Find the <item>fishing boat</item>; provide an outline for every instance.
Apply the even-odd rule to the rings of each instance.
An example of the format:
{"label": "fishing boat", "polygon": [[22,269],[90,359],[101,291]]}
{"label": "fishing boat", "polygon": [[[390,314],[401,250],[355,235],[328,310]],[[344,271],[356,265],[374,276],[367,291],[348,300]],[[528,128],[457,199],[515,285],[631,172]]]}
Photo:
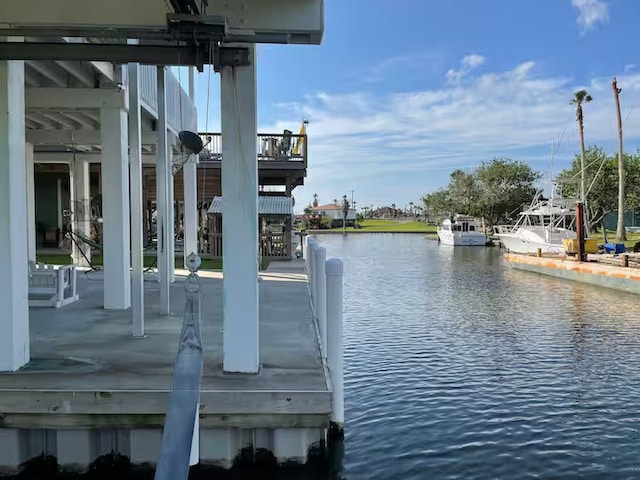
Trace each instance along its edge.
{"label": "fishing boat", "polygon": [[477,223],[473,217],[461,215],[456,215],[453,220],[445,219],[440,227],[438,227],[437,233],[439,242],[445,245],[460,246],[485,246],[487,243],[487,238],[485,234],[479,231]]}
{"label": "fishing boat", "polygon": [[564,198],[558,194],[555,185],[550,199],[543,199],[540,194],[536,195],[530,206],[519,214],[519,218],[514,225],[494,227],[494,237],[498,238],[508,252],[529,254],[538,252],[560,254],[565,252],[564,240],[577,238],[575,227],[575,200]]}

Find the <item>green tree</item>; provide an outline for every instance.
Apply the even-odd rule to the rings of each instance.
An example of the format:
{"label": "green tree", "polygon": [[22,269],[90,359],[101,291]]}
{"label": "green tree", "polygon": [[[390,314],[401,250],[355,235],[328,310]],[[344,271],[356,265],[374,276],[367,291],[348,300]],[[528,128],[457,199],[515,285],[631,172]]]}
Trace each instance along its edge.
{"label": "green tree", "polygon": [[423,196],[422,200],[424,207],[425,216],[432,221],[436,221],[439,223],[442,218],[451,216],[453,212],[453,203],[450,194],[449,189],[442,188]]}
{"label": "green tree", "polygon": [[450,174],[450,180],[448,188],[454,213],[469,215],[475,215],[479,213],[478,206],[479,192],[476,172],[470,173],[465,172],[462,170],[458,169]]}
{"label": "green tree", "polygon": [[[592,226],[602,226],[605,216],[618,208],[618,160],[615,155],[609,155],[601,148],[597,146],[592,146],[585,150],[585,174],[589,199],[588,205],[590,222]],[[636,153],[635,155],[623,154],[624,175],[626,179],[626,185],[624,199],[626,205],[635,211],[640,208],[640,154]],[[566,181],[566,185],[563,190],[564,195],[577,197],[579,194],[576,179],[580,177],[582,160],[580,155],[576,155],[570,167],[560,173],[560,178]]]}
{"label": "green tree", "polygon": [[476,203],[476,210],[473,214],[482,217],[491,225],[495,225],[499,220],[507,217],[514,211],[531,202],[536,193],[535,182],[541,178],[541,174],[535,171],[528,165],[523,162],[509,159],[494,158],[493,160],[483,162],[474,173],[479,194]]}

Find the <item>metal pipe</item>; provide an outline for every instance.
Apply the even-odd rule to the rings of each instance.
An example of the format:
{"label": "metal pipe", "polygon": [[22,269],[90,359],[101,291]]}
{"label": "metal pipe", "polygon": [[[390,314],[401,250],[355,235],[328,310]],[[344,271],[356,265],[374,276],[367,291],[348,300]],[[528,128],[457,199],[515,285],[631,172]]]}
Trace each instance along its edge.
{"label": "metal pipe", "polygon": [[194,435],[194,419],[198,413],[198,409],[203,363],[203,353],[200,329],[200,287],[196,271],[200,264],[200,258],[194,254],[188,256],[187,266],[191,272],[187,278],[185,288],[186,304],[178,351],[174,367],[173,381],[163,433],[161,450],[155,474],[155,480],[184,480],[188,478],[192,444]]}

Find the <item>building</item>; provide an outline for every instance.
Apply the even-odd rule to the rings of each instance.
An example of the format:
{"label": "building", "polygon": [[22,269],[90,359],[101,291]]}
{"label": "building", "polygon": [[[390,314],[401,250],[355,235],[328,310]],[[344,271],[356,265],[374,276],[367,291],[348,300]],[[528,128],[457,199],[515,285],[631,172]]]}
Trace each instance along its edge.
{"label": "building", "polygon": [[[343,213],[342,206],[334,203],[322,205],[311,207],[309,209],[310,214],[324,216],[331,219],[332,227],[337,227],[342,226],[343,220]],[[354,226],[356,219],[356,210],[353,208],[349,208],[346,218],[346,226]]]}
{"label": "building", "polygon": [[[187,309],[175,301],[183,279],[175,279],[176,223],[182,225],[185,255],[198,251],[199,215],[220,186],[222,201],[223,278],[203,279],[204,328],[210,329],[203,346],[208,356],[200,409],[192,405],[202,435],[184,448],[201,448],[199,459],[229,462],[249,442],[253,448],[272,448],[279,460],[305,457],[309,446],[325,437],[331,413],[331,392],[314,326],[304,273],[274,272],[283,279],[277,287],[258,273],[258,195],[262,185],[281,189],[284,197],[305,178],[306,160],[292,160],[287,145],[294,143],[291,134],[259,135],[257,131],[257,76],[255,43],[320,44],[324,30],[323,0],[248,0],[241,2],[206,2],[201,0],[69,1],[33,0],[29,2],[0,2],[0,264],[4,270],[0,280],[0,380],[0,411],[17,421],[0,425],[0,469],[13,469],[53,446],[60,465],[87,465],[103,453],[122,450],[138,462],[155,461],[171,383],[180,319]],[[91,261],[92,248],[83,239],[99,238],[104,267],[95,282],[78,275],[82,290],[77,304],[37,311],[30,307],[38,245],[55,244],[64,232],[81,241],[72,245],[76,268]],[[196,132],[195,71],[206,66],[220,75],[221,133],[205,135],[205,151],[189,150],[180,138],[184,131]],[[155,230],[157,269],[152,279],[144,276],[144,247]],[[169,66],[190,67],[185,90]],[[199,199],[198,182],[212,188]],[[50,271],[53,284],[63,282],[57,270]],[[32,375],[43,360],[55,364]],[[38,426],[23,420],[38,413]],[[291,420],[305,417],[304,429]],[[186,425],[197,432],[191,417]],[[307,369],[296,370],[304,359]]]}

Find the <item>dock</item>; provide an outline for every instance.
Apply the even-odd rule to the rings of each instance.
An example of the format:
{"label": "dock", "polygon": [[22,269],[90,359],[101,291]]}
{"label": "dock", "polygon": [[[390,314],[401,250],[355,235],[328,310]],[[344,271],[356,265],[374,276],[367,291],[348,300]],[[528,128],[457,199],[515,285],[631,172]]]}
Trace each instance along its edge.
{"label": "dock", "polygon": [[[597,255],[587,255],[587,262],[579,262],[568,256],[544,256],[540,257],[522,254],[505,253],[504,258],[512,268],[584,283],[631,293],[640,294],[640,268],[637,268],[638,263],[623,256],[614,256],[605,254]],[[623,266],[626,260],[628,266]],[[634,254],[629,254],[635,259]]]}
{"label": "dock", "polygon": [[[113,452],[129,457],[133,464],[157,462],[185,301],[184,282],[187,271],[177,271],[176,282],[171,285],[171,314],[158,315],[160,288],[155,275],[145,275],[147,331],[145,338],[132,337],[130,312],[102,309],[103,272],[78,273],[79,301],[61,308],[30,308],[31,362],[17,372],[0,374],[0,440],[4,447],[0,451],[0,465],[4,471],[15,471],[20,464],[42,453],[56,457],[60,466],[83,469],[101,455]],[[267,449],[279,460],[305,461],[310,447],[324,441],[329,424],[332,405],[330,382],[321,354],[303,259],[289,262],[274,262],[260,276],[260,370],[257,375],[223,374],[222,313],[222,272],[200,272],[202,312],[201,324],[205,355],[200,405],[200,463],[229,467],[242,448]]]}

